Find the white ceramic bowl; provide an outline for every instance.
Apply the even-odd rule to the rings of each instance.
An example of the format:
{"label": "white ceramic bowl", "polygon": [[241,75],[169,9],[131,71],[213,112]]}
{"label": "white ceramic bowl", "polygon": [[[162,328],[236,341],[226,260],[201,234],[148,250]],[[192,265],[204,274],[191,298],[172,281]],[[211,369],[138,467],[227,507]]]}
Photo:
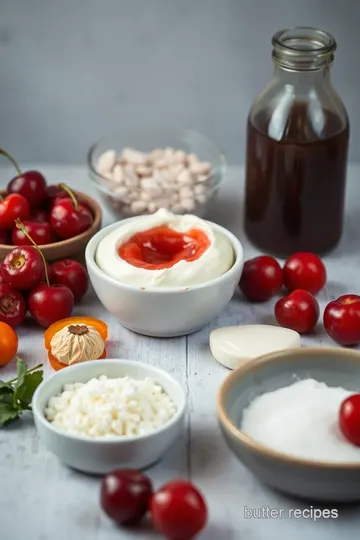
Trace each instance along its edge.
{"label": "white ceramic bowl", "polygon": [[[108,359],[83,363],[63,369],[41,383],[34,395],[32,405],[35,423],[39,437],[49,450],[55,454],[65,465],[87,473],[96,474],[104,474],[116,468],[127,468],[144,469],[161,459],[166,452],[181,434],[186,406],[186,395],[182,387],[171,375],[156,367],[135,361],[127,360]],[[45,419],[44,410],[50,398],[60,392],[65,384],[77,382],[84,382],[101,375],[105,375],[113,378],[127,376],[137,379],[151,377],[162,386],[177,406],[177,411],[173,417],[167,424],[151,433],[146,435],[135,437],[115,437],[104,440],[87,438],[68,434],[54,427]]]}
{"label": "white ceramic bowl", "polygon": [[226,237],[232,244],[235,255],[235,261],[232,267],[224,274],[217,278],[200,285],[185,287],[149,288],[143,289],[139,287],[122,283],[105,274],[95,262],[96,251],[100,241],[113,231],[137,218],[130,218],[106,227],[93,236],[87,246],[85,254],[87,268],[91,282],[99,299],[106,309],[118,319],[123,326],[137,333],[154,337],[175,337],[189,334],[202,328],[220,313],[232,298],[240,279],[244,262],[244,252],[240,241],[228,230],[214,223],[208,222],[214,229]]}

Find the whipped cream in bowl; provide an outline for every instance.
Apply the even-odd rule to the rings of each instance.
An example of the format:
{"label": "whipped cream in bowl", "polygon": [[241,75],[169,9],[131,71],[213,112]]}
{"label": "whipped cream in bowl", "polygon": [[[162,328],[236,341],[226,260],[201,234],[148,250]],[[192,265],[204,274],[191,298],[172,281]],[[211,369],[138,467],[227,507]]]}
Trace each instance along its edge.
{"label": "whipped cream in bowl", "polygon": [[[152,215],[139,218],[114,230],[100,241],[96,251],[95,259],[98,266],[107,274],[119,282],[146,287],[186,287],[205,283],[222,275],[233,266],[235,258],[234,249],[229,239],[205,221],[193,215],[176,215],[164,209],[160,210]],[[171,237],[167,245],[164,241],[162,247],[172,248],[171,243],[173,239],[181,241],[191,249],[191,244],[196,244],[196,237],[187,236],[188,231],[196,231],[208,241],[205,249],[198,256],[165,261],[166,265],[160,263],[149,268],[144,254],[144,266],[135,266],[121,256],[121,246],[125,244],[138,233],[148,232],[149,234],[143,236],[143,251],[148,250],[150,259],[157,250],[151,241],[151,235],[150,231],[154,231],[153,238],[162,233],[165,238],[167,231],[171,236],[173,231],[177,233],[177,237]],[[165,256],[160,250],[158,259]],[[176,255],[176,250],[168,256]]]}
{"label": "whipped cream in bowl", "polygon": [[193,215],[177,215],[161,208],[156,214],[127,219],[104,228],[91,239],[86,249],[86,262],[90,278],[96,293],[107,310],[117,317],[124,326],[139,333],[159,337],[170,337],[188,334],[201,328],[221,312],[233,296],[240,278],[244,261],[243,248],[238,239],[227,229]]}

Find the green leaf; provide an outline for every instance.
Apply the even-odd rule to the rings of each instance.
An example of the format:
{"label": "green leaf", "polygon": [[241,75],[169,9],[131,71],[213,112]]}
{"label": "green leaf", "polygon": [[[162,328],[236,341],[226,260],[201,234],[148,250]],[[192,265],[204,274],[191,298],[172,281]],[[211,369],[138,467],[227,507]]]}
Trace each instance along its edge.
{"label": "green leaf", "polygon": [[2,381],[0,381],[0,393],[5,392],[13,392],[13,388],[11,383],[6,382]]}
{"label": "green leaf", "polygon": [[18,358],[17,361],[17,379],[15,383],[15,389],[19,388],[24,384],[27,372],[27,366],[25,362],[20,358]]}
{"label": "green leaf", "polygon": [[0,404],[5,404],[9,405],[14,406],[14,392],[2,392],[4,393],[0,393]]}
{"label": "green leaf", "polygon": [[21,413],[17,410],[11,405],[0,403],[0,427],[10,422],[11,421],[18,419]]}
{"label": "green leaf", "polygon": [[22,408],[26,408],[30,406],[32,399],[34,393],[36,389],[43,380],[43,370],[39,370],[34,372],[26,374],[23,384],[19,387],[15,387],[14,398],[14,403],[16,406],[21,405]]}

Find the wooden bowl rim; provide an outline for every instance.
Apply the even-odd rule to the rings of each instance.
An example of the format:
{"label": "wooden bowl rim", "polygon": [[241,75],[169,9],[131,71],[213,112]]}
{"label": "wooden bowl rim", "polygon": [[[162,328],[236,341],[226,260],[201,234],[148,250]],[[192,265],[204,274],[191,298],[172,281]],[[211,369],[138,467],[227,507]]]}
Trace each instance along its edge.
{"label": "wooden bowl rim", "polygon": [[[68,239],[62,240],[49,244],[44,244],[39,246],[40,250],[45,250],[51,248],[66,246],[72,245],[82,240],[87,237],[92,233],[98,230],[101,224],[102,216],[102,210],[100,206],[97,201],[88,195],[76,190],[72,190],[75,194],[89,201],[94,220],[91,226],[86,230],[78,235]],[[0,244],[0,249],[10,251],[16,247],[15,245]],[[0,195],[4,195],[6,192],[6,190],[0,190]]]}

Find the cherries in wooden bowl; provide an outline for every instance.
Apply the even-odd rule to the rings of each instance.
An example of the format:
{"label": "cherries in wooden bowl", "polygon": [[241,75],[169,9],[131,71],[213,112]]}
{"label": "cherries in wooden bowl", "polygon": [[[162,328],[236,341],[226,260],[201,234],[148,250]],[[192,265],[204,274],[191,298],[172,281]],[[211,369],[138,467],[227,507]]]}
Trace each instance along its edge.
{"label": "cherries in wooden bowl", "polygon": [[88,241],[100,228],[102,215],[101,209],[97,202],[86,195],[73,190],[65,183],[57,185],[48,185],[43,175],[38,171],[21,171],[15,160],[6,152],[0,149],[0,153],[6,156],[14,166],[18,174],[8,182],[7,189],[0,192],[0,260],[4,259],[14,245],[21,246],[29,245],[29,241],[22,231],[15,227],[15,218],[21,219],[25,226],[26,230],[42,250],[46,259],[50,261],[68,257],[74,257],[83,252]]}

